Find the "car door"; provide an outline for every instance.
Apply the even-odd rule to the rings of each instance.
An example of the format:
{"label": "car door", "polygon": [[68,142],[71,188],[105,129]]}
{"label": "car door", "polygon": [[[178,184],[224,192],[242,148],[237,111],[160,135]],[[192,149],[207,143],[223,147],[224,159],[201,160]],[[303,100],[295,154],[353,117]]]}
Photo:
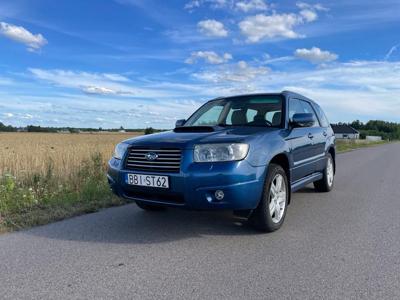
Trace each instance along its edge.
{"label": "car door", "polygon": [[309,137],[312,143],[312,149],[313,156],[310,162],[310,167],[312,164],[313,172],[319,171],[321,170],[320,165],[324,165],[325,153],[326,130],[322,127],[316,112],[312,105],[309,101],[301,100],[301,103],[303,107],[304,112],[307,113],[313,114],[315,121],[313,127],[309,128]]}
{"label": "car door", "polygon": [[[287,138],[290,144],[291,148],[291,154],[293,163],[292,170],[292,181],[294,182],[304,177],[313,173],[315,169],[313,158],[315,153],[314,151],[313,144],[312,127],[300,127],[298,128],[291,128],[289,134]],[[290,98],[289,101],[288,113],[289,121],[291,121],[294,114],[299,113],[305,113],[303,106],[300,99]]]}
{"label": "car door", "polygon": [[333,134],[333,133],[330,127],[330,124],[325,114],[319,105],[315,103],[312,104],[312,105],[316,113],[319,120],[320,127],[320,131],[319,131],[317,136],[316,137],[315,143],[318,145],[317,152],[318,153],[324,157],[318,161],[316,165],[316,171],[321,171],[325,168],[326,164],[325,155],[326,157],[326,148],[327,140],[331,138]]}

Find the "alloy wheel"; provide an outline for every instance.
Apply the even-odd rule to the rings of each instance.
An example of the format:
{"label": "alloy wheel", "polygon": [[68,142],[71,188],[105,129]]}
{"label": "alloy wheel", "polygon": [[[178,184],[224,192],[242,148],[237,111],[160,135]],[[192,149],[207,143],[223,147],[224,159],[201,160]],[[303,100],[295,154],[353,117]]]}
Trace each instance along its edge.
{"label": "alloy wheel", "polygon": [[286,186],[285,180],[281,174],[277,174],[274,178],[271,183],[269,198],[269,212],[274,223],[279,223],[284,215],[284,211],[286,207],[286,199],[287,195]]}

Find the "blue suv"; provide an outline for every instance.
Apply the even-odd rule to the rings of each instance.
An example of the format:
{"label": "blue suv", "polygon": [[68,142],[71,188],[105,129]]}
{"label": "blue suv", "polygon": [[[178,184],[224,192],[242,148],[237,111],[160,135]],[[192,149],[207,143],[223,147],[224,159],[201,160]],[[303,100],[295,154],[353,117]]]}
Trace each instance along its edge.
{"label": "blue suv", "polygon": [[124,141],[116,146],[113,156],[109,162],[108,180],[113,192],[119,196],[136,201],[139,207],[146,210],[160,210],[168,206],[202,210],[213,210],[222,209],[233,210],[237,215],[247,218],[249,222],[262,231],[270,232],[279,228],[283,223],[292,192],[313,182],[317,191],[328,192],[333,188],[335,169],[335,137],[328,121],[320,106],[310,99],[292,92],[285,91],[280,93],[253,94],[219,98],[207,102],[186,120],[177,120],[175,130],[154,134],[141,136]]}

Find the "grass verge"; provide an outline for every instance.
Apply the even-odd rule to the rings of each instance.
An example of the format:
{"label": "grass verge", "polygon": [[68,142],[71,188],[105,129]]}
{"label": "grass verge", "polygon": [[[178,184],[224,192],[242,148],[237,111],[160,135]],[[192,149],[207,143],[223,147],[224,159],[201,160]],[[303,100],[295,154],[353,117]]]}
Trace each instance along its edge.
{"label": "grass verge", "polygon": [[53,165],[51,161],[48,162],[47,171],[43,174],[31,174],[25,178],[17,178],[10,174],[3,175],[0,179],[0,233],[27,228],[38,225],[42,225],[74,216],[97,211],[103,208],[125,204],[125,200],[114,196],[109,189],[105,176],[104,160],[99,153],[93,155],[90,159],[82,161],[80,167],[67,177],[58,176],[53,173]]}
{"label": "grass verge", "polygon": [[344,152],[354,150],[359,148],[363,148],[368,147],[389,143],[389,141],[373,141],[359,140],[355,141],[351,140],[336,140],[336,146],[337,152]]}

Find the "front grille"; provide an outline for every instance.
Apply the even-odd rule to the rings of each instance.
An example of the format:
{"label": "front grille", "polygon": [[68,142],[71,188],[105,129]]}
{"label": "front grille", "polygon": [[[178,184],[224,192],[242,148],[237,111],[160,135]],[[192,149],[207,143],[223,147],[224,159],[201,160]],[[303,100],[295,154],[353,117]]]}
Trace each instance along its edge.
{"label": "front grille", "polygon": [[[180,171],[181,155],[181,150],[174,148],[153,149],[147,148],[131,148],[128,155],[125,165],[126,169],[135,170],[151,171],[162,172],[173,172],[177,173]],[[146,156],[148,154],[156,154],[157,158],[153,160],[149,160]]]}

